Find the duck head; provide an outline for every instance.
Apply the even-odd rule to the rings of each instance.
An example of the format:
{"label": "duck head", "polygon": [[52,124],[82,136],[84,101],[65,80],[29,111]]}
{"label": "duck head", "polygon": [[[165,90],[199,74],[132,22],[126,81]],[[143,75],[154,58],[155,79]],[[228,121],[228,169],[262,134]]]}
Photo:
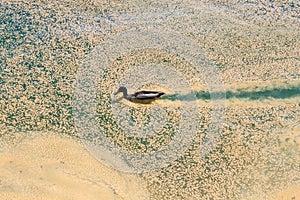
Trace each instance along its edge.
{"label": "duck head", "polygon": [[123,97],[124,97],[128,96],[127,89],[125,86],[119,86],[121,87],[117,90],[118,91],[113,94],[115,95],[121,92],[123,93]]}

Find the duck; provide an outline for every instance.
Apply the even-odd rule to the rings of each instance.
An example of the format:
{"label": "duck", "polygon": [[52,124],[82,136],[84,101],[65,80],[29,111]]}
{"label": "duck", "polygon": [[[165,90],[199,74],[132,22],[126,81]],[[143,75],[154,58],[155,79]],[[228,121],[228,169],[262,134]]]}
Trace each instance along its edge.
{"label": "duck", "polygon": [[165,94],[165,93],[160,91],[156,91],[144,90],[136,92],[133,94],[128,94],[127,88],[124,86],[120,86],[118,90],[113,94],[116,95],[122,92],[123,94],[122,98],[124,98],[129,101],[136,103],[148,104],[159,98]]}

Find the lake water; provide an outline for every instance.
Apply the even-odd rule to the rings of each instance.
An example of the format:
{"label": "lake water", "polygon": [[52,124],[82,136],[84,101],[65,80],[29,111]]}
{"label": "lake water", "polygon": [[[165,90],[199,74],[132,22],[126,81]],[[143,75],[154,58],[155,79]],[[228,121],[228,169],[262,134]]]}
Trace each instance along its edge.
{"label": "lake water", "polygon": [[[96,1],[91,2],[62,0],[53,2],[33,1],[23,2],[10,0],[0,2],[0,139],[0,199],[183,199],[300,199],[300,159],[299,155],[300,147],[300,73],[299,52],[300,46],[299,23],[300,5],[295,2],[237,2],[215,1],[188,2]],[[145,89],[166,92],[165,96],[149,105],[132,103],[113,95],[120,85],[126,85],[130,94]]]}

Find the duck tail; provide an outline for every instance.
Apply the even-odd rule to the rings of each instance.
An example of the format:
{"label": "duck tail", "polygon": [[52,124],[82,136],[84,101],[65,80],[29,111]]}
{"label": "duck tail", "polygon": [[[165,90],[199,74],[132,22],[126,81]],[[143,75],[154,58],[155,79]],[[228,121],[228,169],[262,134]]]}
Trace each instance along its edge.
{"label": "duck tail", "polygon": [[165,94],[164,92],[159,92],[158,97],[157,95],[158,98]]}

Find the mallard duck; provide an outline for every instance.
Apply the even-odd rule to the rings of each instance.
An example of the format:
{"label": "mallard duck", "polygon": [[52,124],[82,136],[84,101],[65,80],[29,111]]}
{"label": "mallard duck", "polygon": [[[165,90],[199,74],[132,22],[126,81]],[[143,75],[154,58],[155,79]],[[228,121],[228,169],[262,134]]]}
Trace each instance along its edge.
{"label": "mallard duck", "polygon": [[155,100],[159,98],[166,93],[158,91],[146,91],[148,90],[139,91],[133,94],[128,94],[127,88],[125,86],[121,86],[114,95],[115,95],[121,92],[123,93],[123,98],[124,98],[132,102],[139,103],[150,103]]}

